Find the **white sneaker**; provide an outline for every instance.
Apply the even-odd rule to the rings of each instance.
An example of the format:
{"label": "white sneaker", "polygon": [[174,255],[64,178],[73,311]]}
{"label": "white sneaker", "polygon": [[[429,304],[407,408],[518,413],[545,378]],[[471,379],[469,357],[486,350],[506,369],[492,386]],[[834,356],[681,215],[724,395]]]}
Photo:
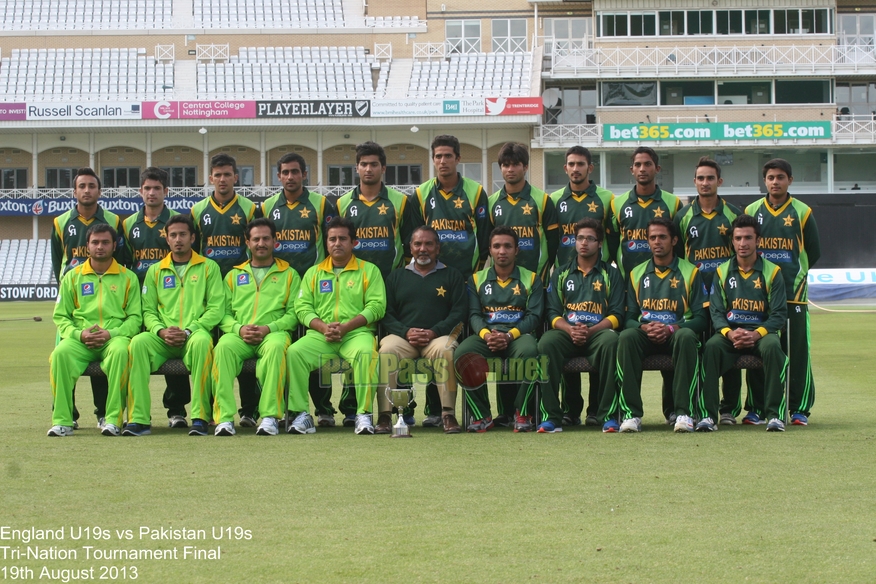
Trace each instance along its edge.
{"label": "white sneaker", "polygon": [[105,417],[99,417],[97,425],[98,429],[102,431],[105,427],[106,423]]}
{"label": "white sneaker", "polygon": [[261,421],[255,435],[270,436],[274,436],[279,434],[277,419],[272,417],[264,417]]}
{"label": "white sneaker", "polygon": [[766,430],[769,432],[785,432],[785,425],[783,421],[777,418],[772,418],[768,422]]}
{"label": "white sneaker", "polygon": [[628,418],[623,421],[620,427],[620,433],[631,432],[639,432],[641,429],[641,418],[637,417]]}
{"label": "white sneaker", "polygon": [[714,422],[712,418],[706,417],[701,420],[697,424],[695,428],[697,432],[713,432],[718,430],[718,426]]}
{"label": "white sneaker", "polygon": [[233,422],[222,422],[216,426],[214,434],[216,436],[231,436],[235,435],[235,430]]}
{"label": "white sneaker", "polygon": [[734,425],[737,423],[735,418],[732,414],[728,413],[722,413],[720,416],[720,424],[725,425]]}
{"label": "white sneaker", "polygon": [[316,432],[316,430],[312,416],[307,412],[305,411],[298,414],[286,431],[291,434],[311,434]]}
{"label": "white sneaker", "polygon": [[443,421],[442,416],[438,415],[430,416],[425,417],[422,423],[422,428],[439,427],[443,427]]}
{"label": "white sneaker", "polygon": [[105,436],[120,436],[121,432],[119,428],[115,425],[110,423],[104,423],[100,433]]}
{"label": "white sneaker", "polygon": [[318,419],[318,425],[321,427],[335,427],[336,423],[333,415],[327,414],[319,414]]}
{"label": "white sneaker", "polygon": [[49,431],[47,432],[47,436],[52,437],[61,437],[72,436],[74,430],[72,426],[61,426],[57,425],[51,427]]}
{"label": "white sneaker", "polygon": [[676,433],[689,432],[694,432],[694,426],[693,421],[691,417],[686,415],[678,415],[674,426],[674,430]]}
{"label": "white sneaker", "polygon": [[371,414],[357,414],[355,424],[355,434],[374,434],[374,428]]}

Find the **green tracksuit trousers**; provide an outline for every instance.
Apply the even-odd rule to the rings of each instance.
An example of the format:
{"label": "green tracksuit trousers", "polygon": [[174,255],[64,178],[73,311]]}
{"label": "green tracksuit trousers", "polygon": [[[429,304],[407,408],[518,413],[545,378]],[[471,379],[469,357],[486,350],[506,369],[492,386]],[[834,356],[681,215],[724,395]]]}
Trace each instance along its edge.
{"label": "green tracksuit trousers", "polygon": [[758,341],[754,347],[749,349],[736,349],[730,340],[718,333],[706,341],[703,358],[704,376],[699,410],[702,417],[710,417],[717,423],[719,410],[718,391],[718,378],[732,369],[738,356],[742,354],[752,354],[762,358],[765,368],[760,372],[766,379],[764,412],[766,419],[778,418],[782,420],[785,407],[784,400],[784,384],[787,359],[781,348],[780,341],[777,334],[769,334]]}
{"label": "green tracksuit trousers", "polygon": [[106,373],[109,389],[106,400],[106,422],[121,428],[123,423],[123,405],[127,389],[128,377],[128,353],[129,337],[118,336],[112,338],[100,349],[91,349],[77,339],[69,338],[61,340],[50,355],[50,378],[53,397],[52,425],[73,426],[73,390],[76,382],[92,361],[100,361],[102,370]]}
{"label": "green tracksuit trousers", "polygon": [[[504,387],[511,388],[514,397],[513,407],[523,415],[533,415],[535,406],[534,393],[540,378],[544,377],[544,372],[536,371],[529,367],[529,373],[536,373],[535,379],[525,379],[527,361],[531,359],[530,363],[538,361],[538,345],[536,340],[531,334],[524,334],[516,339],[503,351],[499,353],[492,352],[485,341],[476,335],[472,335],[461,342],[453,354],[455,362],[466,353],[478,353],[496,365],[490,367],[497,377],[497,399],[502,400],[501,394]],[[465,399],[474,419],[478,420],[493,417],[486,383],[477,388],[464,391]],[[499,359],[510,359],[522,364],[522,367],[509,367],[507,376],[502,373],[503,369],[496,364]],[[514,412],[506,404],[500,412],[505,415],[513,416]]]}
{"label": "green tracksuit trousers", "polygon": [[286,361],[289,373],[289,411],[296,412],[308,411],[308,391],[310,372],[330,364],[333,360],[337,363],[341,357],[352,366],[357,405],[356,414],[371,414],[378,380],[378,356],[375,336],[369,329],[361,327],[344,336],[340,342],[327,342],[322,334],[312,329],[308,330],[304,336],[290,346],[286,354]]}
{"label": "green tracksuit trousers", "polygon": [[618,403],[618,394],[615,374],[618,333],[610,329],[603,329],[593,334],[583,346],[576,346],[567,332],[553,328],[544,334],[538,344],[538,353],[547,357],[548,381],[542,386],[541,401],[542,418],[552,422],[558,426],[562,424],[563,410],[559,398],[560,382],[563,378],[562,371],[567,358],[575,356],[584,356],[598,369],[598,375],[589,378],[599,380],[597,417],[602,423],[617,415]]}
{"label": "green tracksuit trousers", "polygon": [[168,359],[181,358],[194,379],[195,397],[192,407],[192,418],[209,419],[203,416],[209,411],[209,406],[205,413],[201,408],[205,395],[208,402],[211,394],[211,372],[213,356],[213,346],[212,337],[209,332],[202,330],[193,331],[183,347],[175,347],[168,345],[156,334],[148,331],[136,335],[129,344],[130,364],[130,373],[127,391],[128,422],[151,425],[151,395],[149,385],[151,373],[159,369]]}
{"label": "green tracksuit trousers", "polygon": [[[781,339],[782,350],[789,357],[788,373],[790,377],[789,398],[789,412],[794,413],[802,413],[808,417],[815,402],[815,386],[812,374],[811,361],[811,340],[808,304],[787,303],[790,330],[788,334],[783,333]],[[749,392],[746,408],[761,415],[765,415],[764,388],[764,370],[750,370],[747,374]]]}
{"label": "green tracksuit trousers", "polygon": [[276,331],[267,334],[259,345],[249,345],[238,335],[231,333],[226,334],[221,337],[214,351],[213,368],[213,386],[215,395],[213,415],[218,423],[233,422],[236,409],[233,388],[234,378],[238,376],[246,359],[258,357],[255,375],[262,388],[258,404],[259,414],[263,417],[282,418],[285,413],[284,393],[287,381],[287,372],[286,351],[292,341],[286,331]]}
{"label": "green tracksuit trousers", "polygon": [[641,385],[643,371],[642,364],[645,357],[654,354],[671,354],[674,367],[672,388],[675,414],[691,416],[694,407],[699,361],[697,334],[690,329],[680,328],[665,343],[656,344],[649,340],[645,332],[640,328],[629,328],[620,333],[617,350],[617,377],[620,388],[620,406],[624,419],[643,416]]}

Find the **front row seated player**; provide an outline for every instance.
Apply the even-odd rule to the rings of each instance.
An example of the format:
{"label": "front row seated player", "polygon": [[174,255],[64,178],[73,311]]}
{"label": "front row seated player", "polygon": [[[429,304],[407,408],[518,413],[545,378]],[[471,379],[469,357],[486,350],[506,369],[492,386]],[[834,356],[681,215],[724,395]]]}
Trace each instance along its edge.
{"label": "front row seated player", "polygon": [[[236,434],[233,421],[236,408],[233,392],[233,380],[240,374],[245,359],[257,357],[255,374],[262,388],[258,408],[262,418],[257,430],[257,435],[278,435],[278,418],[285,414],[286,352],[298,323],[294,310],[294,300],[300,288],[300,276],[287,262],[273,256],[277,235],[276,226],[270,219],[258,218],[246,224],[245,239],[251,259],[234,267],[225,277],[225,314],[220,323],[222,334],[214,351],[213,383],[215,391],[214,418],[217,422],[215,436],[228,436]],[[288,428],[289,433],[312,433],[314,428],[313,420],[306,411],[299,414]],[[196,430],[193,421],[191,435]]]}
{"label": "front row seated player", "polygon": [[[219,322],[225,311],[220,268],[213,260],[202,256],[191,249],[196,237],[193,220],[187,215],[173,215],[166,222],[166,238],[171,251],[162,260],[151,265],[144,276],[142,292],[143,317],[146,330],[133,338],[129,348],[131,373],[127,388],[128,418],[123,434],[138,436],[151,433],[151,397],[149,385],[150,374],[160,368],[169,358],[181,358],[192,375],[194,383],[191,412],[193,425],[199,423],[206,427],[206,421],[211,420],[211,369],[213,365],[213,351],[212,330]],[[108,426],[103,434],[118,434],[118,428]]]}
{"label": "front row seated player", "polygon": [[671,354],[674,367],[672,386],[673,408],[676,415],[675,432],[692,432],[694,428],[692,417],[699,366],[698,337],[708,326],[708,297],[698,270],[693,264],[673,254],[678,238],[675,224],[669,218],[656,218],[648,221],[647,234],[652,258],[631,270],[628,285],[626,328],[620,334],[617,351],[617,376],[620,387],[620,405],[624,418],[620,428],[620,432],[637,432],[641,430],[642,405],[641,384],[644,358],[653,354]]}
{"label": "front row seated player", "polygon": [[786,405],[784,401],[784,383],[787,361],[777,334],[787,319],[786,291],[780,268],[757,254],[757,244],[760,233],[758,221],[750,215],[740,215],[731,223],[731,237],[735,255],[717,269],[710,300],[710,311],[716,334],[706,342],[703,359],[705,372],[700,407],[703,418],[696,426],[697,431],[714,431],[719,408],[718,379],[732,368],[740,354],[752,354],[762,358],[765,380],[764,410],[768,420],[767,431],[784,431],[783,415]]}
{"label": "front row seated player", "polygon": [[[513,359],[520,363],[533,362],[538,359],[537,341],[532,333],[540,326],[544,292],[540,277],[533,272],[516,264],[519,243],[517,233],[508,226],[497,226],[488,238],[493,266],[472,275],[469,281],[469,318],[473,334],[464,340],[454,352],[457,374],[461,358],[472,352],[494,361],[502,358]],[[515,410],[514,432],[527,432],[533,429],[532,409],[534,405],[533,391],[541,375],[529,380],[524,375],[525,367],[518,368],[513,405],[504,402],[501,384],[497,389],[500,414],[507,416]],[[466,389],[465,398],[472,411],[472,420],[467,428],[468,432],[484,433],[494,426],[486,382],[477,387]]]}
{"label": "front row seated player", "polygon": [[87,228],[86,241],[89,257],[70,271],[62,278],[53,317],[61,339],[50,356],[50,378],[53,397],[52,425],[47,434],[54,437],[73,436],[73,389],[78,378],[84,373],[90,362],[98,360],[108,379],[105,428],[110,425],[117,429],[122,426],[124,397],[128,378],[128,346],[131,338],[139,332],[142,323],[139,283],[136,275],[113,259],[118,236],[114,228],[105,223],[96,223]]}
{"label": "front row seated player", "polygon": [[[349,219],[335,216],[326,227],[328,257],[305,272],[294,306],[298,321],[308,328],[307,333],[288,348],[286,355],[289,378],[289,394],[288,407],[298,421],[308,409],[308,380],[310,372],[327,365],[327,358],[345,359],[352,367],[357,402],[355,434],[374,434],[371,410],[378,378],[378,358],[375,335],[377,322],[384,316],[386,305],[385,285],[377,265],[357,258],[352,251],[357,242],[355,226]],[[306,428],[311,434],[316,428]]]}
{"label": "front row seated player", "polygon": [[559,399],[559,388],[566,357],[586,356],[598,369],[589,379],[599,387],[596,393],[599,405],[596,415],[603,424],[603,432],[616,432],[619,427],[617,420],[617,387],[615,375],[618,336],[617,331],[623,324],[625,292],[623,280],[619,271],[602,260],[603,254],[601,250],[605,237],[604,227],[600,221],[586,217],[574,225],[576,258],[555,270],[547,291],[547,318],[551,328],[541,338],[538,344],[538,353],[548,357],[548,378],[541,395],[541,405],[545,420],[538,427],[538,433],[562,432],[563,409]]}

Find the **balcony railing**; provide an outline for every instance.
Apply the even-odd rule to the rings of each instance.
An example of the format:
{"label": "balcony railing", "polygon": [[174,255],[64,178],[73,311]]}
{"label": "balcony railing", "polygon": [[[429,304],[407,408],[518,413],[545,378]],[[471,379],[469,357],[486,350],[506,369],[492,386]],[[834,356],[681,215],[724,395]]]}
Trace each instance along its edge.
{"label": "balcony railing", "polygon": [[551,75],[555,77],[578,76],[613,78],[668,75],[689,76],[725,74],[740,74],[769,76],[779,74],[829,74],[833,75],[872,72],[876,69],[876,52],[872,46],[839,45],[811,46],[666,47],[578,48],[558,44],[553,47]]}
{"label": "balcony railing", "polygon": [[[73,197],[73,189],[39,188],[25,188],[23,189],[0,189],[0,199],[61,199]],[[281,186],[254,186],[252,187],[236,187],[234,192],[245,197],[256,200],[262,200],[280,191]],[[212,187],[170,187],[168,197],[176,198],[203,198],[212,192]],[[101,193],[101,198],[140,198],[139,190],[135,188],[102,188]],[[353,186],[312,186],[307,187],[310,191],[319,193],[330,198],[337,198],[351,190]],[[389,187],[408,195],[413,194],[417,185],[388,185]]]}

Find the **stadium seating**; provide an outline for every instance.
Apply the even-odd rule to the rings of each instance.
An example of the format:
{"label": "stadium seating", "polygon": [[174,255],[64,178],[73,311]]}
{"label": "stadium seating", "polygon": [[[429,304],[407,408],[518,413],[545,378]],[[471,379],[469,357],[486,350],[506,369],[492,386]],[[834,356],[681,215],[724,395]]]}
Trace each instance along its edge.
{"label": "stadium seating", "polygon": [[[244,47],[226,63],[198,64],[198,99],[369,99],[382,96],[386,85],[386,67],[382,67],[373,56],[366,54],[364,47]],[[372,77],[372,69],[381,68],[376,90]]]}
{"label": "stadium seating", "polygon": [[54,283],[54,277],[51,270],[51,254],[49,240],[45,239],[34,240],[22,239],[5,239],[0,242],[0,285],[14,285],[33,284],[42,285]]}
{"label": "stadium seating", "polygon": [[433,61],[414,61],[407,97],[430,97],[439,92],[449,97],[483,96],[498,97],[525,96],[530,95],[530,81],[532,73],[532,53],[487,53],[453,54],[449,58]]}
{"label": "stadium seating", "polygon": [[298,0],[294,2],[279,0],[194,0],[194,25],[200,28],[229,29],[251,29],[274,28],[278,29],[317,28],[339,28],[344,26],[344,17],[341,0]]}
{"label": "stadium seating", "polygon": [[10,31],[25,30],[118,30],[161,29],[170,27],[173,15],[173,0],[0,0],[0,21],[4,30]]}
{"label": "stadium seating", "polygon": [[170,94],[174,85],[173,64],[156,64],[153,58],[147,56],[145,48],[117,49],[78,48],[74,49],[38,49],[24,50],[12,49],[11,57],[0,60],[0,98],[11,100],[37,99],[47,101],[100,101],[138,99],[158,99]]}

